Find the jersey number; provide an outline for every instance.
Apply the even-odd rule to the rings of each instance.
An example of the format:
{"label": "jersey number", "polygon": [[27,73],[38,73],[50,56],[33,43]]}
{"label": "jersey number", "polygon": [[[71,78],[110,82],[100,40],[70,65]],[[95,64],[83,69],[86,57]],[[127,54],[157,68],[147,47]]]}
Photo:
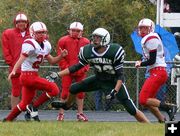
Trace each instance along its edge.
{"label": "jersey number", "polygon": [[111,74],[115,74],[115,72],[112,66],[110,65],[104,65],[102,66],[98,65],[94,65],[94,66],[98,73],[99,72],[105,72]]}
{"label": "jersey number", "polygon": [[32,68],[37,69],[39,68],[39,64],[41,64],[43,60],[43,55],[40,55],[36,57],[38,60],[39,61],[35,61],[32,66]]}

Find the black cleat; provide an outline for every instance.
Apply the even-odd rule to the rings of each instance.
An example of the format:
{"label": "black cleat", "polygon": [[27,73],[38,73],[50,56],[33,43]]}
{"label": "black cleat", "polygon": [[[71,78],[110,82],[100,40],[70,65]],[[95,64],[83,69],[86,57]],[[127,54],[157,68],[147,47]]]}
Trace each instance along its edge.
{"label": "black cleat", "polygon": [[26,107],[28,113],[30,114],[31,118],[35,119],[33,120],[36,121],[40,122],[40,120],[38,114],[38,109],[32,106],[32,104],[28,105]]}
{"label": "black cleat", "polygon": [[178,109],[176,105],[172,105],[168,111],[167,112],[167,113],[169,117],[169,121],[174,121],[175,119],[176,113]]}
{"label": "black cleat", "polygon": [[5,118],[1,121],[3,122],[7,122],[6,118]]}
{"label": "black cleat", "polygon": [[26,121],[31,121],[31,116],[29,112],[27,111],[26,110],[24,117]]}
{"label": "black cleat", "polygon": [[58,109],[63,108],[61,109],[67,110],[70,108],[68,107],[67,107],[66,103],[61,101],[53,101],[51,104],[52,107]]}

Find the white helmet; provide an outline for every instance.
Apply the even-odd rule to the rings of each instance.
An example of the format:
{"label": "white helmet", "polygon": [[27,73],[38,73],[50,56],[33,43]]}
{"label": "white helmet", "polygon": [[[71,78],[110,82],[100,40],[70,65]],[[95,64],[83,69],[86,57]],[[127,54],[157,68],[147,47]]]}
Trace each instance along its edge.
{"label": "white helmet", "polygon": [[101,40],[100,44],[101,46],[105,46],[109,44],[110,42],[110,34],[109,33],[106,29],[102,28],[97,28],[97,30],[96,28],[92,34],[93,35],[91,36],[96,35],[101,37]]}
{"label": "white helmet", "polygon": [[150,27],[149,28],[149,33],[152,32],[156,31],[155,30],[155,24],[154,23],[151,19],[145,18],[141,20],[140,20],[138,24],[138,32],[140,36],[142,36],[140,30],[139,32],[139,27],[144,26]]}
{"label": "white helmet", "polygon": [[29,30],[30,32],[30,36],[34,38],[35,34],[35,32],[42,31],[46,31],[47,33],[47,28],[45,24],[42,22],[35,22],[30,26]]}
{"label": "white helmet", "polygon": [[25,14],[21,13],[19,13],[15,18],[15,22],[20,21],[28,21],[27,16]]}
{"label": "white helmet", "polygon": [[[40,42],[42,42],[46,39],[48,38],[47,32],[47,28],[45,24],[42,22],[35,22],[30,26],[29,30],[30,34],[31,37]],[[37,37],[36,34],[37,36],[36,32],[44,32],[46,33],[42,36],[44,37]]]}
{"label": "white helmet", "polygon": [[77,29],[83,31],[83,25],[79,22],[74,22],[71,24],[70,25],[69,29]]}

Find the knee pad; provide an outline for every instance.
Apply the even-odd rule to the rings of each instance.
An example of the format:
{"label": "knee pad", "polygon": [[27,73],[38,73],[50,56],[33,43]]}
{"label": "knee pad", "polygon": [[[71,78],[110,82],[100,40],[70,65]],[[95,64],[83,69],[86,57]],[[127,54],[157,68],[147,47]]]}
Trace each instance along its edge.
{"label": "knee pad", "polygon": [[83,92],[78,93],[76,96],[78,99],[84,99],[85,93]]}

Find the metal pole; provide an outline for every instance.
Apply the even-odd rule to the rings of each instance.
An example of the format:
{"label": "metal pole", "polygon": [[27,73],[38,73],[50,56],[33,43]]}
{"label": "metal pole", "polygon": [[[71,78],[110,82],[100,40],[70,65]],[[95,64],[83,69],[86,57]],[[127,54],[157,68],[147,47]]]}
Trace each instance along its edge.
{"label": "metal pole", "polygon": [[139,82],[140,84],[139,77],[139,69],[140,68],[136,69],[136,82],[137,80],[136,85],[136,107],[139,108]]}
{"label": "metal pole", "polygon": [[180,75],[178,76],[177,77],[177,85],[176,98],[176,102],[178,109],[178,113],[180,111],[179,106],[180,108]]}

